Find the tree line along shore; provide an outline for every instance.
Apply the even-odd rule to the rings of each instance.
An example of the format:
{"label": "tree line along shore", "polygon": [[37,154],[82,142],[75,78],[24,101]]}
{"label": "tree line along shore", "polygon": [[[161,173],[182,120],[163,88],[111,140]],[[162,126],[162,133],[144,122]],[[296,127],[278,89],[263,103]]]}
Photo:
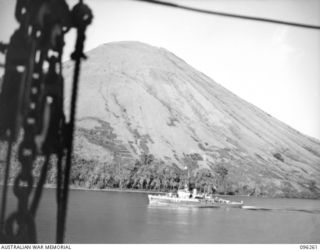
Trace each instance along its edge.
{"label": "tree line along shore", "polygon": [[[247,185],[240,186],[236,184],[230,179],[227,164],[219,163],[211,169],[201,168],[196,164],[199,157],[195,154],[188,156],[189,161],[187,169],[182,169],[175,165],[168,165],[163,161],[155,159],[152,154],[142,154],[139,159],[133,162],[115,161],[112,163],[101,163],[95,160],[87,160],[78,155],[73,155],[73,166],[71,170],[70,181],[70,187],[74,189],[80,189],[143,192],[156,193],[167,192],[171,192],[184,187],[187,182],[190,189],[196,188],[199,192],[211,194],[230,195],[260,196],[267,197],[300,198],[318,198],[318,193],[302,193],[296,193],[284,187],[283,191],[277,190],[277,194],[272,191],[269,193],[262,193],[254,187]],[[56,158],[51,158],[46,180],[46,187],[55,187],[57,174],[56,169]],[[44,162],[44,158],[37,158],[33,172],[35,178],[34,183],[36,185],[41,172],[41,167]],[[12,184],[20,169],[17,160],[13,159],[10,174],[9,184]],[[3,177],[4,168],[0,168],[0,175]],[[312,184],[311,183],[310,190],[312,191]],[[276,188],[269,188],[274,190]]]}

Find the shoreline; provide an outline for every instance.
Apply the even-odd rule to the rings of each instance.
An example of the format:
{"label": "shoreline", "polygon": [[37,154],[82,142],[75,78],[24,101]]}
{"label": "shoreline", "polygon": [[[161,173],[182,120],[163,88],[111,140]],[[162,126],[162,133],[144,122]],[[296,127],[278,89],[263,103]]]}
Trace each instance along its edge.
{"label": "shoreline", "polygon": [[[106,188],[102,189],[96,188],[87,188],[79,186],[71,185],[69,185],[69,189],[71,190],[90,191],[113,192],[123,192],[134,193],[153,194],[166,194],[167,192],[158,191],[142,189],[130,189],[110,188]],[[267,198],[275,198],[273,197],[263,196],[245,195],[241,195],[239,194],[229,195],[213,194],[213,196],[219,196],[230,197],[234,196],[241,197],[248,197]],[[56,185],[54,184],[44,184],[44,188],[49,189],[56,189]],[[12,184],[8,184],[8,186],[12,187],[14,185]],[[0,183],[0,187],[2,187],[4,185]],[[34,188],[37,186],[35,185],[32,187]]]}
{"label": "shoreline", "polygon": [[[123,192],[134,193],[153,194],[165,194],[169,192],[164,192],[151,190],[141,189],[131,189],[111,188],[106,188],[102,189],[96,188],[87,188],[79,186],[70,185],[69,188],[71,190],[89,191],[108,192]],[[260,198],[274,198],[272,197],[264,196],[244,195],[240,195],[234,194],[236,195],[211,194],[214,196],[227,197],[231,197],[235,196],[240,197],[250,197],[255,198],[253,197]],[[49,189],[55,189],[57,185],[53,184],[46,184],[45,183],[44,188]]]}
{"label": "shoreline", "polygon": [[[70,185],[69,188],[71,190],[91,191],[99,191],[106,192],[110,191],[115,192],[120,192],[139,193],[144,193],[161,194],[165,194],[166,192],[157,191],[149,190],[131,189],[110,188],[99,189],[97,188],[86,188],[78,186]],[[44,188],[55,189],[56,187],[56,185],[52,184],[46,184],[45,183]]]}
{"label": "shoreline", "polygon": [[[132,193],[153,194],[166,194],[167,192],[156,191],[152,190],[138,189],[130,189],[110,188],[99,189],[97,188],[87,188],[73,185],[69,185],[69,189],[72,190],[88,191],[109,192],[123,192]],[[319,198],[310,198],[282,197],[263,196],[236,194],[232,195],[216,194],[212,194],[213,196],[222,197],[234,197],[234,196],[238,197],[255,198],[276,199],[302,199],[315,200],[319,200]],[[44,188],[49,189],[55,189],[57,185],[53,184],[46,184],[45,183]],[[14,185],[12,184],[8,184],[8,186],[12,187]],[[4,186],[2,185],[4,184],[0,183],[0,187]],[[33,186],[34,188],[37,186]]]}

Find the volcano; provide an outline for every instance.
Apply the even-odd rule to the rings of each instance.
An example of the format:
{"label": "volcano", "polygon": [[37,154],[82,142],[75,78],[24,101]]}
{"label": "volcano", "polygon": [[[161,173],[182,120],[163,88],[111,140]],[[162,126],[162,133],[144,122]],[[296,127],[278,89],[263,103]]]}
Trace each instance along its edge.
{"label": "volcano", "polygon": [[[197,168],[213,168],[220,163],[227,167],[229,180],[234,188],[253,187],[256,193],[274,196],[281,195],[284,190],[297,194],[320,195],[320,142],[316,139],[304,135],[253,105],[240,98],[192,67],[169,51],[138,42],[115,42],[101,45],[87,53],[89,59],[82,64],[77,110],[77,128],[75,142],[75,155],[88,160],[93,160],[100,163],[111,163],[118,159],[125,163],[133,162],[143,154],[151,154],[168,165],[183,168],[187,165],[188,156],[197,156]],[[73,62],[65,62],[64,67],[65,83],[71,83],[73,74]],[[64,90],[70,95],[70,85]],[[70,100],[66,97],[65,104],[67,108]]]}

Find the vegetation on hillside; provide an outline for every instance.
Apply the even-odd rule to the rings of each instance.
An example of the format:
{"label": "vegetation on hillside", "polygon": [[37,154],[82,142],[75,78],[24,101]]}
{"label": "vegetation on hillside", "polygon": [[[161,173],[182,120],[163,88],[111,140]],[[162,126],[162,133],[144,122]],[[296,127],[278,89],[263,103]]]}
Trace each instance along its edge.
{"label": "vegetation on hillside", "polygon": [[71,173],[71,184],[82,187],[103,189],[108,188],[131,189],[142,189],[158,191],[172,191],[183,187],[188,182],[190,189],[196,188],[202,192],[214,192],[227,193],[226,187],[226,179],[228,172],[224,166],[220,165],[215,170],[194,168],[190,171],[181,169],[174,165],[169,166],[162,161],[156,160],[152,154],[142,154],[139,160],[132,163],[125,163],[120,165],[120,163],[100,163],[83,159],[79,156],[74,157],[74,167]]}
{"label": "vegetation on hillside", "polygon": [[[104,163],[94,160],[88,160],[79,155],[75,154],[73,157],[73,167],[71,171],[70,184],[76,187],[92,189],[129,189],[150,190],[160,192],[174,191],[188,183],[190,189],[196,188],[201,192],[224,194],[235,194],[278,197],[297,198],[320,198],[320,193],[315,181],[311,179],[305,186],[306,190],[302,191],[297,191],[289,181],[281,181],[281,185],[280,189],[266,184],[238,183],[230,176],[228,163],[218,163],[211,167],[211,169],[199,167],[198,162],[202,160],[200,155],[194,154],[187,154],[184,159],[187,169],[181,169],[175,165],[169,165],[163,161],[157,159],[151,154],[142,154],[138,160],[134,161],[126,161],[120,158],[115,158],[112,163]],[[14,149],[10,174],[9,183],[13,184],[15,178],[18,174],[20,170],[19,164],[16,158],[17,147],[14,145]],[[48,171],[46,184],[56,184],[56,158],[52,158]],[[37,184],[39,175],[45,158],[41,157],[36,160],[33,171],[35,179],[33,184]],[[0,177],[4,176],[4,161],[0,165]],[[4,147],[0,147],[0,154],[4,156]]]}

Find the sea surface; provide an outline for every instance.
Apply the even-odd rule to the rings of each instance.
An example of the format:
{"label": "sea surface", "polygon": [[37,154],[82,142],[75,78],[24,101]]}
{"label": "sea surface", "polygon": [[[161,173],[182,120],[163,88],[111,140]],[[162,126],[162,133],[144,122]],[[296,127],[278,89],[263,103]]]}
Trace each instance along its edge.
{"label": "sea surface", "polygon": [[[152,206],[148,204],[147,194],[143,193],[104,191],[71,190],[69,196],[67,219],[66,242],[71,243],[159,243],[231,243],[250,243],[288,243],[292,244],[313,243],[320,243],[320,200],[294,199],[282,199],[247,197],[227,197],[232,200],[244,201],[245,205],[244,209],[228,209],[222,208],[214,209],[206,208],[202,209],[167,206]],[[56,204],[55,189],[45,189],[42,198],[36,219],[38,236],[38,241],[42,243],[55,243],[56,213]],[[12,187],[9,187],[7,212],[12,212],[17,206],[16,199],[12,193]]]}

